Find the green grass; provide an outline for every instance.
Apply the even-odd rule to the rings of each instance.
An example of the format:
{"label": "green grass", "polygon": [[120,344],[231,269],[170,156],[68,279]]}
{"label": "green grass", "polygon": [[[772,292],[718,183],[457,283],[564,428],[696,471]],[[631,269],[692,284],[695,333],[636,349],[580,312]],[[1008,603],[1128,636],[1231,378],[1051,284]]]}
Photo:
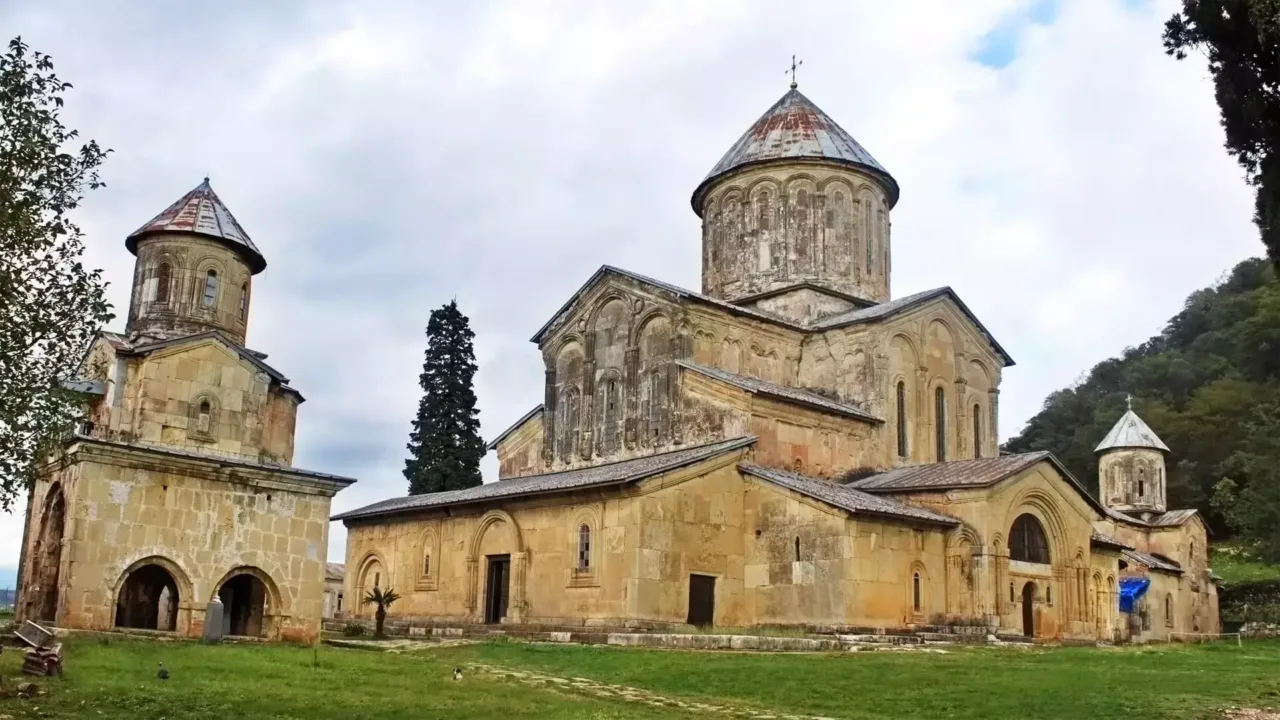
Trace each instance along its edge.
{"label": "green grass", "polygon": [[1224,585],[1233,585],[1238,583],[1265,580],[1280,579],[1280,566],[1268,564],[1252,557],[1246,549],[1235,545],[1223,545],[1210,548],[1210,566],[1222,579]]}
{"label": "green grass", "polygon": [[[690,716],[659,708],[533,687],[468,671],[462,683],[450,681],[451,667],[477,662],[633,686],[673,697],[790,713],[864,719],[915,718],[1126,718],[1214,719],[1225,706],[1267,707],[1280,704],[1280,642],[1107,649],[1083,648],[957,648],[946,654],[874,652],[811,655],[667,651],[497,642],[400,654],[338,649],[254,645],[205,645],[77,638],[65,646],[66,678],[46,682],[50,695],[34,700],[0,699],[0,717],[170,719],[287,718],[359,720],[377,718],[663,718]],[[20,662],[19,652],[0,654],[0,674],[11,679]],[[173,674],[164,684],[155,679],[156,663],[162,659]]]}

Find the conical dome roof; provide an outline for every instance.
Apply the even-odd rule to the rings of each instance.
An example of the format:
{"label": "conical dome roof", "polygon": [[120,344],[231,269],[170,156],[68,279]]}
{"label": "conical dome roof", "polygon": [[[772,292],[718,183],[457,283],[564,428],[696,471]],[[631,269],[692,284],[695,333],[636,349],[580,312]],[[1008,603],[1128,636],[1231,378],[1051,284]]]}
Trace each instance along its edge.
{"label": "conical dome roof", "polygon": [[1146,423],[1135,413],[1130,409],[1118,421],[1099,445],[1095,448],[1095,452],[1101,452],[1106,450],[1124,448],[1146,448],[1169,452],[1169,449]]}
{"label": "conical dome roof", "polygon": [[142,237],[156,233],[190,233],[222,241],[244,256],[254,275],[266,268],[265,258],[225,205],[212,189],[207,176],[198,186],[183,196],[158,215],[127,237],[125,246],[136,255],[136,242]]}
{"label": "conical dome roof", "polygon": [[891,207],[897,202],[899,191],[896,181],[859,143],[793,85],[790,89],[751,126],[724,155],[693,193],[693,206],[697,210],[701,193],[715,178],[747,165],[779,160],[813,158],[856,166],[881,180],[889,197]]}

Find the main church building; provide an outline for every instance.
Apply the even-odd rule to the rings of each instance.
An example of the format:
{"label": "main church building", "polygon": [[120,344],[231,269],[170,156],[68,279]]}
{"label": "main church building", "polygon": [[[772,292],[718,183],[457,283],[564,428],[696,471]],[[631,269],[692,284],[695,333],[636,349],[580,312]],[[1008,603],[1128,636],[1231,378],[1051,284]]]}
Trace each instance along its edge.
{"label": "main church building", "polygon": [[[998,385],[1012,359],[950,287],[891,298],[890,215],[900,191],[889,171],[793,85],[731,148],[692,193],[692,207],[702,220],[702,287],[699,293],[609,266],[601,267],[534,335],[545,369],[545,400],[490,443],[500,460],[500,481],[464,490],[391,499],[338,515],[348,528],[346,596],[361,597],[376,586],[402,594],[392,612],[423,624],[480,622],[639,628],[784,625],[904,628],[943,623],[979,624],[1042,638],[1158,639],[1218,630],[1217,599],[1206,560],[1206,526],[1194,511],[1165,510],[1164,443],[1131,411],[1100,444],[1101,498],[1096,500],[1050,453],[998,454]],[[1129,614],[1120,614],[1118,596],[1124,582],[1139,595]]]}

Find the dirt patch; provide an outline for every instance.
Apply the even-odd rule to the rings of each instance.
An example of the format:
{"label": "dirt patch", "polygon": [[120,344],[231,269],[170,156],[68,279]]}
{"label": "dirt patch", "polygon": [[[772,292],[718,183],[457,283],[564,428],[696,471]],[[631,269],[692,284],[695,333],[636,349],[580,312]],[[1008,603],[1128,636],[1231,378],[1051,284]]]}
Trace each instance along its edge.
{"label": "dirt patch", "polygon": [[1225,711],[1222,715],[1222,720],[1280,720],[1280,712],[1269,709],[1247,708],[1233,708]]}

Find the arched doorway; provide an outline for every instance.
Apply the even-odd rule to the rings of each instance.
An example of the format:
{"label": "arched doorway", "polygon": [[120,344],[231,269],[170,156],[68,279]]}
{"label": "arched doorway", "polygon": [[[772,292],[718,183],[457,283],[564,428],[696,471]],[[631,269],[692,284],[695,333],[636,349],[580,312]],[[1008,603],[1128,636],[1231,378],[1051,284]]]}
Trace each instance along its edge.
{"label": "arched doorway", "polygon": [[355,599],[349,603],[353,615],[365,615],[372,616],[376,611],[374,605],[366,605],[364,601],[367,595],[375,589],[391,589],[390,580],[380,560],[375,556],[370,556],[365,559],[357,576],[357,582],[355,588]]}
{"label": "arched doorway", "polygon": [[1022,614],[1023,632],[1026,637],[1035,637],[1034,614],[1034,601],[1037,588],[1035,582],[1027,582],[1022,589]]}
{"label": "arched doorway", "polygon": [[234,573],[221,584],[217,594],[223,606],[223,634],[232,636],[259,637],[267,635],[267,609],[269,593],[265,583],[253,573],[246,570]]}
{"label": "arched doorway", "polygon": [[169,571],[157,564],[145,564],[130,572],[122,586],[117,599],[115,625],[119,627],[166,631],[176,631],[178,613],[179,595],[177,583]]}
{"label": "arched doorway", "polygon": [[35,554],[35,599],[32,613],[36,619],[51,623],[57,620],[62,542],[65,526],[65,502],[60,485],[54,484],[47,493],[39,540]]}

